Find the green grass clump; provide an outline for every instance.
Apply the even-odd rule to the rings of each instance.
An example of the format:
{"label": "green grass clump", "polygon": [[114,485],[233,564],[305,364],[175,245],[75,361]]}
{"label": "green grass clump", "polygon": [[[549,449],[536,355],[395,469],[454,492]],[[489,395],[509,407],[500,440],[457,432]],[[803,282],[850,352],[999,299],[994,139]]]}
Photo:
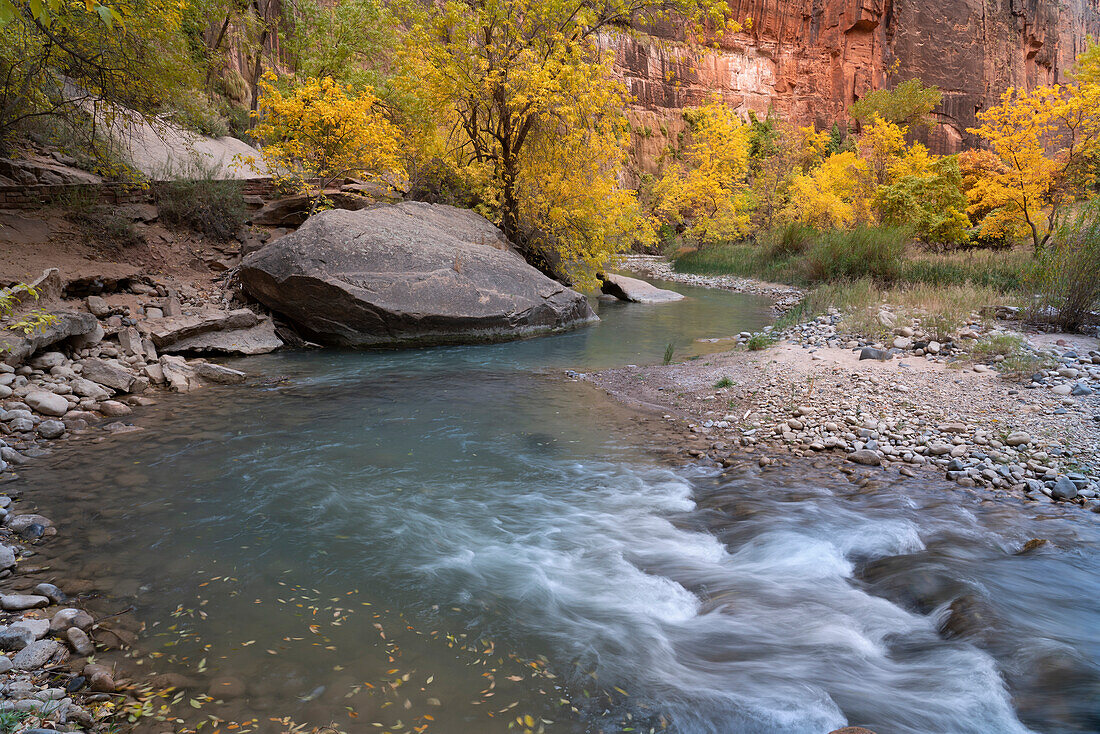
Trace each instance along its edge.
{"label": "green grass clump", "polygon": [[717,389],[722,389],[732,387],[734,384],[732,380],[728,377],[723,377],[715,383],[714,387]]}

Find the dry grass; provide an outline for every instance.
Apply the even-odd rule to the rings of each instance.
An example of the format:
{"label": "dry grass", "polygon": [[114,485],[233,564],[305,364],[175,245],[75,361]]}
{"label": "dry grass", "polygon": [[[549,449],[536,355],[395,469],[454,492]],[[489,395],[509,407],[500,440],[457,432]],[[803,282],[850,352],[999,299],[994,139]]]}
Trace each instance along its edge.
{"label": "dry grass", "polygon": [[911,319],[917,319],[931,337],[941,341],[964,325],[970,317],[986,307],[1010,303],[1015,300],[993,288],[972,285],[936,286],[917,284],[881,289],[868,279],[821,285],[808,293],[802,305],[799,316],[805,318],[834,308],[844,314],[844,329],[873,338],[884,339],[893,329],[879,320],[879,313],[887,303],[897,318],[897,325],[904,325]]}

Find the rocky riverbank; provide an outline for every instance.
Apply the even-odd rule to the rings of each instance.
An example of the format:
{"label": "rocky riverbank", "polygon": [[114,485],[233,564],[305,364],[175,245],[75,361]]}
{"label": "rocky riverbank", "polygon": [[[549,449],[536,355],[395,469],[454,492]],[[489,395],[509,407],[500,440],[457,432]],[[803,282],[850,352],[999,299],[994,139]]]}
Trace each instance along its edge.
{"label": "rocky riverbank", "polygon": [[[1000,496],[1040,504],[1056,503],[1100,513],[1100,341],[1083,336],[1022,333],[1017,324],[1002,322],[991,315],[971,314],[963,326],[943,335],[885,305],[875,319],[889,333],[888,337],[851,333],[842,314],[835,311],[776,335],[717,335],[715,341],[729,340],[731,351],[667,366],[620,368],[584,376],[618,398],[659,409],[676,437],[673,449],[687,457],[729,466],[750,458],[764,466],[783,457],[835,456],[842,471],[864,477],[887,470],[908,477],[923,475],[945,478],[964,488],[985,488]],[[1014,354],[1008,357],[989,346],[1010,345]],[[773,341],[773,345],[754,352],[745,347]],[[1023,376],[1013,373],[1022,365],[1028,368]]]}
{"label": "rocky riverbank", "polygon": [[129,421],[133,411],[155,403],[160,392],[190,392],[210,385],[239,383],[247,378],[244,373],[193,355],[259,354],[281,346],[270,318],[227,302],[222,291],[147,279],[98,284],[97,294],[65,299],[58,271],[49,271],[36,282],[45,308],[56,316],[53,322],[27,336],[5,331],[5,362],[0,362],[0,649],[0,717],[9,726],[5,731],[100,730],[127,705],[134,705],[132,675],[120,666],[139,626],[126,612],[110,612],[101,605],[109,589],[100,589],[94,580],[67,577],[63,561],[51,558],[50,539],[63,531],[20,490],[18,471],[29,461],[50,454],[58,442],[72,438],[98,440],[141,430]]}

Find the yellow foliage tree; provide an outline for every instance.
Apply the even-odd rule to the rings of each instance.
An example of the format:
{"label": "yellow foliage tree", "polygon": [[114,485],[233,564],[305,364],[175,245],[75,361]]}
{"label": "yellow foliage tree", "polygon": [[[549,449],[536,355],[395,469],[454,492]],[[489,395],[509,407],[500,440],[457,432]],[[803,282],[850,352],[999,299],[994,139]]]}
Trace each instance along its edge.
{"label": "yellow foliage tree", "polygon": [[528,258],[554,273],[583,281],[615,251],[628,245],[637,228],[624,223],[622,210],[637,211],[632,194],[618,185],[626,125],[624,114],[625,88],[612,76],[608,57],[599,52],[596,40],[607,29],[663,20],[686,20],[691,28],[724,28],[728,8],[722,0],[448,0],[406,7],[405,86],[423,95],[452,157],[478,187],[481,211],[499,223],[505,234],[525,250]]}
{"label": "yellow foliage tree", "polygon": [[[277,179],[313,196],[315,210],[322,202],[323,191],[339,178],[350,177],[389,182],[404,175],[401,160],[401,133],[385,116],[378,100],[369,89],[356,92],[328,78],[310,78],[285,93],[276,86],[274,75],[269,73],[260,83],[264,93],[264,106],[253,134],[261,141],[263,159]],[[255,160],[247,157],[244,162],[255,166]]]}
{"label": "yellow foliage tree", "polygon": [[1100,54],[1091,47],[1079,59],[1069,84],[1037,88],[1031,91],[1010,88],[1002,97],[1001,104],[977,115],[982,126],[969,130],[985,140],[1003,164],[1003,169],[987,171],[970,190],[970,212],[987,211],[979,226],[983,236],[1023,235],[1030,237],[1036,254],[1045,246],[1064,219],[1073,201],[1088,194],[1095,182],[1094,163],[1100,143]]}
{"label": "yellow foliage tree", "polygon": [[790,184],[790,201],[783,213],[787,218],[820,228],[848,228],[860,222],[871,221],[871,197],[873,193],[870,165],[852,151],[843,151],[829,156],[817,167],[806,173],[795,176]]}
{"label": "yellow foliage tree", "polygon": [[686,113],[692,126],[692,142],[687,151],[687,165],[672,164],[654,189],[658,214],[665,222],[675,225],[686,225],[685,234],[698,242],[709,243],[740,238],[748,233],[752,208],[748,185],[750,126],[741,122],[731,108],[716,99],[707,105]]}

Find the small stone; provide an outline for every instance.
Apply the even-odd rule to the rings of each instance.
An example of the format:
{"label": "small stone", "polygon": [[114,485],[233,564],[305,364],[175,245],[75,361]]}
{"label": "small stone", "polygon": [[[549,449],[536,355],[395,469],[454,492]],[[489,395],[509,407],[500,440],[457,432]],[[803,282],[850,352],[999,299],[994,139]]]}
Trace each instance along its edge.
{"label": "small stone", "polygon": [[1051,390],[1051,392],[1058,395],[1067,395],[1071,394],[1073,387],[1068,384],[1063,384],[1055,386]]}
{"label": "small stone", "polygon": [[40,639],[46,636],[49,632],[49,620],[44,619],[24,618],[10,625],[9,629],[25,630],[31,633],[34,639]]}
{"label": "small stone", "polygon": [[0,607],[6,611],[20,611],[33,608],[38,608],[48,606],[50,600],[47,597],[35,595],[10,594],[0,596]]}
{"label": "small stone", "polygon": [[59,438],[63,435],[66,429],[65,425],[62,421],[52,419],[45,420],[38,424],[36,430],[39,436],[47,440]]}
{"label": "small stone", "polygon": [[54,526],[52,521],[45,517],[37,514],[25,514],[21,515],[9,516],[5,524],[14,532],[21,533],[26,529],[34,525],[39,525],[46,528]]}
{"label": "small stone", "polygon": [[108,417],[119,417],[129,415],[132,411],[130,407],[120,402],[112,400],[101,401],[99,412]]}
{"label": "small stone", "polygon": [[1011,447],[1016,447],[1030,443],[1032,439],[1029,433],[1018,431],[1012,433],[1006,438],[1005,443]]}
{"label": "small stone", "polygon": [[52,640],[39,640],[31,643],[17,653],[12,659],[13,667],[20,670],[32,670],[40,668],[47,664],[60,650],[60,645]]}
{"label": "small stone", "polygon": [[89,628],[94,622],[93,618],[85,611],[73,608],[66,608],[58,611],[50,621],[50,631],[54,633],[61,633],[72,627],[76,627],[85,630]]}
{"label": "small stone", "polygon": [[872,359],[882,361],[890,360],[890,355],[885,351],[868,346],[861,349],[859,356],[859,360],[865,360]]}
{"label": "small stone", "polygon": [[216,364],[206,363],[198,363],[192,366],[196,374],[203,380],[220,384],[237,384],[243,382],[247,379],[246,373]]}
{"label": "small stone", "polygon": [[874,451],[866,449],[861,449],[848,455],[847,459],[855,463],[870,466],[879,466],[882,460],[880,455]]}
{"label": "small stone", "polygon": [[11,659],[5,656],[0,656],[0,674],[6,673],[12,669],[13,667]]}
{"label": "small stone", "polygon": [[51,392],[41,391],[34,391],[27,394],[24,398],[24,402],[34,410],[44,415],[59,417],[64,415],[69,409],[69,403],[64,397]]}
{"label": "small stone", "polygon": [[1055,481],[1054,485],[1051,491],[1051,498],[1058,500],[1072,500],[1077,496],[1078,490],[1075,483],[1070,479],[1064,475],[1060,475]]}
{"label": "small stone", "polygon": [[78,654],[84,656],[94,655],[95,649],[94,645],[89,637],[84,631],[77,627],[71,627],[65,631],[65,636],[73,650]]}
{"label": "small stone", "polygon": [[103,298],[95,295],[91,295],[86,298],[86,304],[88,311],[98,318],[106,317],[110,314],[111,308]]}
{"label": "small stone", "polygon": [[46,597],[54,604],[60,604],[65,602],[67,598],[63,591],[53,584],[47,583],[40,583],[34,589],[35,593],[39,594]]}
{"label": "small stone", "polygon": [[956,434],[966,433],[968,429],[967,425],[959,422],[954,422],[950,423],[946,423],[939,426],[939,430],[942,432]]}
{"label": "small stone", "polygon": [[1070,394],[1074,396],[1086,396],[1092,394],[1093,390],[1083,383],[1078,383],[1071,388]]}
{"label": "small stone", "polygon": [[899,473],[903,476],[910,477],[916,477],[916,471],[908,466],[902,465],[899,469]]}
{"label": "small stone", "polygon": [[24,648],[36,639],[33,633],[29,630],[25,628],[18,628],[14,629],[10,628],[0,629],[0,649],[7,651],[16,651]]}

